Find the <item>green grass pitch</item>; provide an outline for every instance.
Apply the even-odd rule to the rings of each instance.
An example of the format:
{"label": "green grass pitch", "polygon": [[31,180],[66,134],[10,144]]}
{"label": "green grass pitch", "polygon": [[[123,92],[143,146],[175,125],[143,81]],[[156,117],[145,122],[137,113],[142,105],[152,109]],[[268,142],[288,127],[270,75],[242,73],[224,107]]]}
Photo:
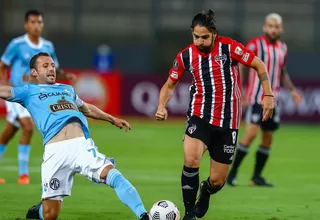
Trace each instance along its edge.
{"label": "green grass pitch", "polygon": [[[247,186],[253,170],[254,155],[256,147],[259,143],[259,136],[252,146],[250,153],[242,165],[238,178],[239,186],[234,188],[227,186],[211,199],[211,206],[205,220],[320,220],[320,177],[319,173],[320,163],[319,157],[320,151],[319,134],[320,126],[294,125],[283,125],[276,134],[273,148],[264,175],[277,186],[271,189]],[[147,209],[151,208],[152,204],[158,200],[164,199],[173,201],[179,208],[183,212],[180,182],[181,169],[183,164],[182,139],[185,124],[183,120],[161,122],[142,120],[134,120],[132,124],[133,131],[126,133],[106,123],[90,123],[91,136],[101,152],[116,159],[117,167],[134,185],[139,192]],[[23,219],[28,208],[39,201],[41,195],[40,168],[43,150],[41,136],[37,131],[32,141],[32,148],[30,165],[31,185],[17,185],[17,146],[19,133],[10,144],[4,157],[0,164],[0,176],[7,179],[7,183],[0,186],[0,220]],[[77,176],[74,185],[71,197],[65,198],[61,215],[59,219],[66,220],[86,220],[90,219],[119,220],[133,220],[137,218],[119,201],[112,189],[104,185],[97,185],[90,182],[82,176]],[[202,161],[200,173],[201,180],[207,178],[209,171],[209,158],[207,153]],[[3,127],[3,121],[1,121],[0,126]],[[241,128],[240,135],[244,132]]]}

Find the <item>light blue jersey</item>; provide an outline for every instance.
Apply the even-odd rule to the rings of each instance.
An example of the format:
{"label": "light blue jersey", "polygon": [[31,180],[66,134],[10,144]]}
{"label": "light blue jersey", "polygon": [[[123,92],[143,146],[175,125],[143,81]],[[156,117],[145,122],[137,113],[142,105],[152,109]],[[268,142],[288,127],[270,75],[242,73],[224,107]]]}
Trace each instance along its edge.
{"label": "light blue jersey", "polygon": [[46,52],[51,56],[55,63],[57,69],[59,65],[55,52],[53,44],[51,42],[41,38],[38,45],[33,44],[30,40],[27,34],[22,36],[21,36],[14,39],[10,42],[0,60],[6,65],[11,67],[10,79],[10,83],[14,86],[22,86],[26,83],[23,82],[23,75],[30,75],[29,63],[32,57],[40,52]]}
{"label": "light blue jersey", "polygon": [[44,145],[51,139],[72,119],[80,119],[85,136],[87,139],[89,136],[88,124],[85,116],[77,109],[83,105],[83,101],[77,96],[72,86],[61,84],[56,84],[50,85],[40,84],[38,85],[30,84],[20,87],[11,87],[12,97],[6,100],[19,103],[29,111],[36,125],[43,137],[43,143]]}

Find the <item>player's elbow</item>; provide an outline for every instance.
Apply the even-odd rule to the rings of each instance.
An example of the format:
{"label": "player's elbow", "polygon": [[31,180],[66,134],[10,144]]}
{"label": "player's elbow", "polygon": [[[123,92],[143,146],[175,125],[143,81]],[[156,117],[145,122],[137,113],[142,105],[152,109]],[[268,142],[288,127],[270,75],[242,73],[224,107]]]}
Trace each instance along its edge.
{"label": "player's elbow", "polygon": [[264,63],[260,58],[256,57],[255,57],[252,62],[251,65],[251,67],[255,69],[257,73],[263,73],[267,72],[267,71],[266,67]]}

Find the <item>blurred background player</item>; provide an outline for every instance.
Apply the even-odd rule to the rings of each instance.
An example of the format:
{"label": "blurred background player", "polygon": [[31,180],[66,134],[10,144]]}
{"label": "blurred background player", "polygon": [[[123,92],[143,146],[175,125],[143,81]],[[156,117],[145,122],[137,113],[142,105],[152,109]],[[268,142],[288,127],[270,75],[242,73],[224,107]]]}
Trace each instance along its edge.
{"label": "blurred background player", "polygon": [[[260,145],[257,150],[255,166],[251,181],[251,185],[266,186],[272,187],[274,185],[265,180],[261,174],[269,156],[271,145],[273,141],[273,133],[279,128],[280,118],[280,112],[279,107],[277,104],[274,111],[273,117],[266,121],[262,121],[262,113],[261,102],[264,94],[260,83],[256,75],[255,70],[251,69],[249,71],[248,81],[245,95],[243,95],[245,105],[248,105],[247,109],[246,122],[247,124],[244,136],[237,148],[235,159],[227,179],[227,183],[233,186],[236,186],[236,176],[240,165],[246,155],[247,155],[250,145],[261,129],[262,131],[262,137]],[[264,35],[253,39],[248,42],[247,48],[252,51],[266,64],[273,91],[276,97],[279,95],[280,83],[282,83],[285,88],[289,89],[292,97],[297,105],[301,103],[301,98],[295,87],[289,77],[286,66],[286,60],[288,52],[287,46],[284,42],[280,41],[280,37],[283,31],[282,17],[278,14],[272,13],[266,16],[263,28]],[[244,73],[244,67],[241,65],[240,70],[242,76]]]}
{"label": "blurred background player", "polygon": [[[36,10],[30,10],[26,12],[24,19],[24,27],[26,31],[26,34],[12,40],[1,57],[0,68],[0,76],[4,84],[15,86],[22,86],[29,81],[29,77],[30,73],[29,68],[29,62],[32,56],[40,52],[48,52],[53,58],[58,68],[58,62],[52,42],[46,40],[41,37],[42,30],[44,25],[43,20],[43,14]],[[29,179],[28,165],[31,146],[30,147],[31,138],[33,133],[34,125],[31,117],[28,111],[18,103],[14,103],[6,102],[7,115],[5,126],[0,136],[0,159],[2,158],[8,143],[14,136],[20,127],[22,130],[22,134],[19,143],[18,150],[19,172],[18,184],[29,184],[30,180]],[[71,74],[65,75],[61,69],[58,69],[57,69],[58,79],[68,79],[73,80],[74,76]],[[11,66],[10,79],[7,81],[7,69]],[[4,179],[0,178],[0,183],[5,183]]]}
{"label": "blurred background player", "polygon": [[[166,105],[171,98],[175,88],[185,72],[190,72],[193,77],[193,84],[190,88],[190,103],[187,115],[188,120],[184,138],[184,164],[181,177],[181,183],[185,214],[183,220],[193,220],[203,217],[207,212],[211,195],[218,192],[223,188],[234,153],[236,146],[241,115],[241,104],[239,83],[240,79],[238,74],[236,62],[252,67],[257,71],[257,75],[261,82],[265,93],[262,103],[264,115],[263,120],[267,120],[272,114],[274,106],[274,99],[273,94],[264,63],[249,50],[239,43],[227,37],[218,36],[214,12],[210,10],[206,12],[198,13],[192,20],[191,28],[193,39],[193,43],[177,54],[167,80],[163,86],[160,93],[158,109],[156,115],[157,120],[165,120],[168,116]],[[199,184],[199,169],[201,158],[207,149],[210,155],[210,176],[205,180],[201,182],[200,195],[195,205]]]}

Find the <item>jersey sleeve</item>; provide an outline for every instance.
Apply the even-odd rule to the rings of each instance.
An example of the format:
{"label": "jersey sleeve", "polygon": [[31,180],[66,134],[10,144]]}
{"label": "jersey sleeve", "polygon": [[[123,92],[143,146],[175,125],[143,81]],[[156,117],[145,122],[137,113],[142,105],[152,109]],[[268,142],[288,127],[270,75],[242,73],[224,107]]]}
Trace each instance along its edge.
{"label": "jersey sleeve", "polygon": [[180,51],[176,57],[173,63],[173,65],[169,72],[169,76],[172,81],[177,82],[180,80],[183,75],[185,71],[185,68],[182,59],[182,54]]}
{"label": "jersey sleeve", "polygon": [[231,44],[231,58],[235,59],[236,60],[242,64],[246,66],[250,66],[255,56],[255,55],[252,51],[245,47],[240,43],[236,41],[233,40]]}
{"label": "jersey sleeve", "polygon": [[256,56],[257,54],[257,44],[256,40],[252,40],[248,42],[246,46],[246,48],[253,52]]}
{"label": "jersey sleeve", "polygon": [[83,106],[85,102],[77,95],[74,89],[74,88],[71,87],[74,94],[74,101],[77,107],[79,108]]}
{"label": "jersey sleeve", "polygon": [[12,40],[7,47],[4,53],[1,57],[1,63],[2,61],[5,65],[10,66],[11,66],[11,65],[16,57],[17,56],[18,48],[17,44]]}
{"label": "jersey sleeve", "polygon": [[7,100],[7,101],[20,103],[20,104],[24,105],[25,104],[28,97],[28,85],[24,85],[26,86],[18,87],[11,87],[10,90],[11,88],[12,97],[8,99]]}
{"label": "jersey sleeve", "polygon": [[282,46],[283,48],[283,49],[285,56],[284,54],[284,59],[283,66],[286,66],[287,57],[288,53],[288,49],[286,44],[284,42]]}

